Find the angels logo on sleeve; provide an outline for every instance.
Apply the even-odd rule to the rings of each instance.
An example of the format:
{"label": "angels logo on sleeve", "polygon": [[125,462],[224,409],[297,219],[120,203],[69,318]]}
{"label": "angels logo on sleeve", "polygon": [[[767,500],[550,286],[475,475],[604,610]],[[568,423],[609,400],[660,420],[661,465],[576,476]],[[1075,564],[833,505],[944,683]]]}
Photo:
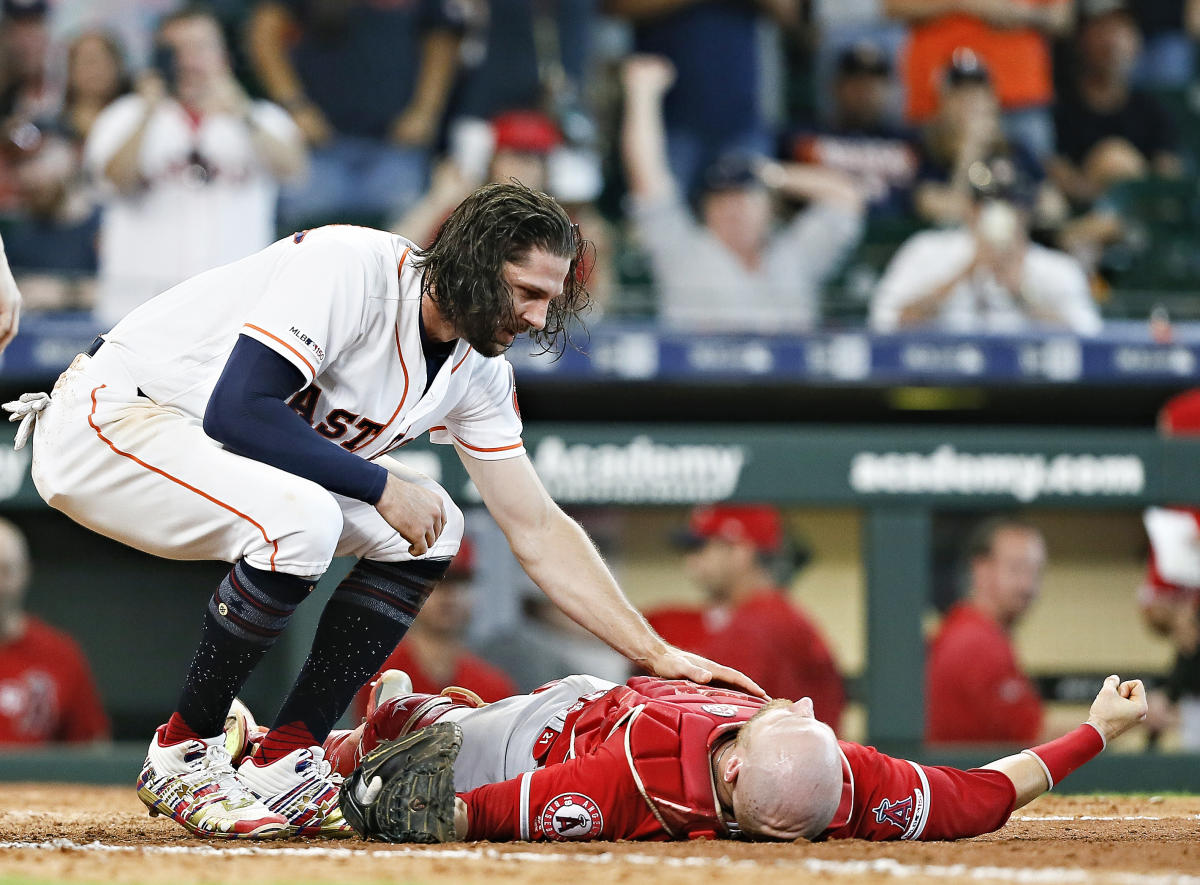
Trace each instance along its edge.
{"label": "angels logo on sleeve", "polygon": [[895,802],[885,798],[872,810],[875,815],[876,822],[882,824],[887,823],[895,826],[903,831],[907,830],[911,821],[913,809],[913,797],[911,796]]}
{"label": "angels logo on sleeve", "polygon": [[569,792],[558,795],[548,802],[541,814],[540,825],[546,838],[557,841],[570,840],[584,840],[598,838],[603,828],[603,816],[597,804],[589,797],[580,793]]}

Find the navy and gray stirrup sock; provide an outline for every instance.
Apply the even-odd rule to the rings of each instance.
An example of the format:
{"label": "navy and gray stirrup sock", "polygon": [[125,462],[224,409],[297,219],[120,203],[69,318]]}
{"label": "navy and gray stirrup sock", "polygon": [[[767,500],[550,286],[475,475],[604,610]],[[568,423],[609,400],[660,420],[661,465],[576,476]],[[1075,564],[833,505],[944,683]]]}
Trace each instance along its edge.
{"label": "navy and gray stirrup sock", "polygon": [[241,689],[250,673],[283,631],[296,607],[305,599],[314,586],[314,579],[256,569],[239,560],[233,567],[210,599],[205,616],[201,640],[189,667],[176,710],[168,723],[164,739],[169,743],[181,740],[212,737],[221,733],[231,702]]}
{"label": "navy and gray stirrup sock", "polygon": [[335,590],[322,612],[312,649],[272,729],[259,748],[254,760],[267,765],[295,750],[321,744],[354,697],[393,652],[436,585],[445,575],[451,559],[444,558],[391,563],[361,560]]}

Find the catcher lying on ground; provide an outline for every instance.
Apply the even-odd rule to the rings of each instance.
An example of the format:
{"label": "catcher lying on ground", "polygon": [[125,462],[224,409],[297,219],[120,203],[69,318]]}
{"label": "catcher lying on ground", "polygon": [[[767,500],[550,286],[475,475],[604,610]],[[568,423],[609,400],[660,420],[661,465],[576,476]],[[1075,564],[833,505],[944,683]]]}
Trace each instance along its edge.
{"label": "catcher lying on ground", "polygon": [[[391,841],[684,839],[689,838],[944,840],[978,835],[1000,828],[1012,814],[1101,752],[1108,740],[1128,730],[1147,715],[1143,683],[1108,677],[1093,703],[1086,723],[1064,737],[972,770],[918,765],[836,737],[831,729],[814,718],[810,700],[765,702],[739,692],[640,676],[621,686],[580,674],[487,706],[456,689],[449,696],[412,694],[408,677],[390,670],[374,686],[366,721],[353,731],[334,732],[325,743],[326,757],[347,779],[342,791],[343,813],[362,835]],[[253,747],[254,725],[236,706],[227,725],[227,738],[235,758]]]}

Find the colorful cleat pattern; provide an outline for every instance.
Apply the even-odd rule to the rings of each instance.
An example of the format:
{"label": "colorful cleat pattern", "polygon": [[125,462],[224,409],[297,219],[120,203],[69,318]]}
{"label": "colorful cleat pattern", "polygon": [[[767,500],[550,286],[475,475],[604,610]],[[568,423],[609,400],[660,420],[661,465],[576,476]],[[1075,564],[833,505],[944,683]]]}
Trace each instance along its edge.
{"label": "colorful cleat pattern", "polygon": [[333,773],[321,746],[296,750],[268,765],[258,765],[253,758],[246,759],[239,768],[239,776],[268,809],[286,818],[289,836],[341,838],[355,836],[354,831],[344,819],[338,803],[341,777]]}
{"label": "colorful cleat pattern", "polygon": [[199,836],[235,839],[269,839],[287,835],[290,826],[284,817],[270,810],[241,782],[233,768],[222,737],[164,745],[160,743],[163,730],[160,726],[151,742],[147,757],[137,781],[138,796],[153,816],[160,814],[170,817],[186,829]]}

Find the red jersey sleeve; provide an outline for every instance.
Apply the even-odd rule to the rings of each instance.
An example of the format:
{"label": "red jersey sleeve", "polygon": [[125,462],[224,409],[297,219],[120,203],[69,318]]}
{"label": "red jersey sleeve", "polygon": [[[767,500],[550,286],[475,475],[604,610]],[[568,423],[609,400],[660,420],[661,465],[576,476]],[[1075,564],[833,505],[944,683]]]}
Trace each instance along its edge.
{"label": "red jersey sleeve", "polygon": [[625,757],[623,743],[625,731],[623,727],[590,754],[558,764],[553,764],[504,782],[485,785],[460,795],[468,807],[468,840],[513,841],[543,841],[640,839],[665,837],[640,793]]}
{"label": "red jersey sleeve", "polygon": [[872,748],[842,742],[842,747],[851,766],[851,811],[827,833],[828,838],[860,838],[875,841],[903,840],[926,841],[965,838],[993,831],[1004,825],[1011,813],[1016,794],[1012,781],[1003,773],[987,769],[963,770],[937,766],[927,766],[885,755]]}

